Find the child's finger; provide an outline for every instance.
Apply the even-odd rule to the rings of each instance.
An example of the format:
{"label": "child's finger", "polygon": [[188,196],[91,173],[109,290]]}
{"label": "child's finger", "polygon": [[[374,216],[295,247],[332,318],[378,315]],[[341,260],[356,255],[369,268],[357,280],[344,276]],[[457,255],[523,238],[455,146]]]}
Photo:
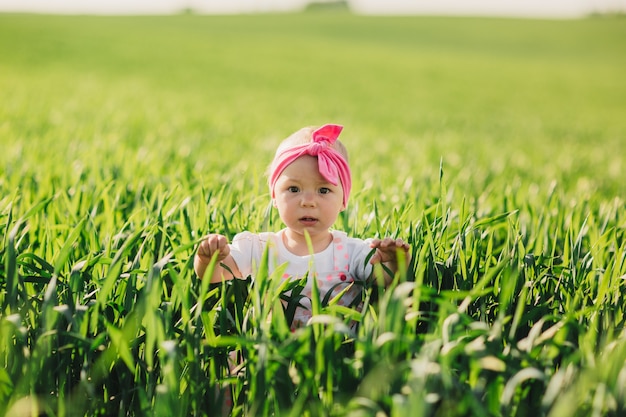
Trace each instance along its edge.
{"label": "child's finger", "polygon": [[408,243],[403,241],[403,240],[399,238],[395,240],[397,241],[395,242],[397,247],[402,248],[405,250],[408,250],[410,247]]}
{"label": "child's finger", "polygon": [[220,253],[220,258],[224,257],[229,253],[229,249],[227,240],[225,236],[214,234],[207,236],[200,244],[198,250],[198,255],[209,258],[217,251],[221,252]]}
{"label": "child's finger", "polygon": [[381,256],[379,252],[379,250],[377,250],[371,257],[369,263],[373,265],[374,264],[379,263],[382,261]]}
{"label": "child's finger", "polygon": [[228,242],[225,236],[220,235],[217,240],[217,250],[219,250],[221,259],[225,258],[229,253],[230,252],[230,248],[228,244]]}
{"label": "child's finger", "polygon": [[199,244],[197,252],[199,256],[208,257],[211,255],[210,243],[208,239],[204,239]]}

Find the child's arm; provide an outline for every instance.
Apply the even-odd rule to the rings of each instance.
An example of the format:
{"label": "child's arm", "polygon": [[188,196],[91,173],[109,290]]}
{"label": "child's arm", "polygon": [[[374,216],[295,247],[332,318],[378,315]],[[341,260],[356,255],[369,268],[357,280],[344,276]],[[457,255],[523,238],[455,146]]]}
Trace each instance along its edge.
{"label": "child's arm", "polygon": [[[197,275],[201,280],[204,276],[205,272],[213,257],[217,252],[217,260],[210,281],[212,283],[220,282],[223,280],[230,280],[241,275],[235,262],[230,253],[230,247],[225,236],[217,234],[208,234],[200,243],[194,259],[194,268]],[[221,265],[223,264],[229,268],[230,272]]]}
{"label": "child's arm", "polygon": [[397,251],[399,250],[404,251],[405,254],[403,268],[407,267],[410,261],[411,257],[409,250],[410,248],[409,244],[400,239],[385,238],[383,239],[374,239],[369,246],[376,249],[376,251],[370,260],[370,264],[381,263],[392,272],[391,277],[385,269],[384,273],[385,285],[390,284],[393,278],[393,275],[398,271],[398,264]]}

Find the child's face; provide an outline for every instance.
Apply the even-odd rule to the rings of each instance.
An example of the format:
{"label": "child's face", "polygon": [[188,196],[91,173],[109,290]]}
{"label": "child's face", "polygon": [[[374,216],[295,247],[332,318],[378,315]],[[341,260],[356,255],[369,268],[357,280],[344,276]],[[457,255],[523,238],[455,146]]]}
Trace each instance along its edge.
{"label": "child's face", "polygon": [[281,219],[288,228],[299,234],[304,234],[305,229],[312,238],[316,235],[322,233],[328,233],[328,229],[334,224],[340,211],[343,211],[343,191],[341,184],[333,185],[320,175],[318,168],[318,162],[316,157],[305,155],[297,159],[286,167],[277,180],[274,188],[275,196],[275,203]]}

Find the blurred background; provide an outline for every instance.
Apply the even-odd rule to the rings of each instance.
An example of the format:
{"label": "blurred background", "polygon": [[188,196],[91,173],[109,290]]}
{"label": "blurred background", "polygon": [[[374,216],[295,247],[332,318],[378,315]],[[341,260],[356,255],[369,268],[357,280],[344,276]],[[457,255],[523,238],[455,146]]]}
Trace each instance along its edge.
{"label": "blurred background", "polygon": [[426,14],[449,15],[516,16],[537,17],[566,18],[580,17],[600,13],[626,13],[626,0],[437,0],[346,0],[342,1],[328,0],[130,0],[96,0],[92,1],[78,0],[0,0],[0,12],[68,13],[73,14],[166,14],[187,11],[210,14],[276,12],[299,11],[316,4],[329,3],[345,6],[355,13],[368,14]]}
{"label": "blurred background", "polygon": [[[345,138],[362,150],[353,161],[363,187],[392,183],[396,189],[377,190],[377,199],[390,201],[405,194],[403,187],[433,183],[435,196],[442,163],[450,184],[460,181],[458,196],[478,196],[495,186],[494,196],[512,184],[536,184],[539,190],[551,191],[554,180],[578,197],[592,195],[624,195],[626,60],[624,53],[626,0],[343,0],[0,0],[0,11],[25,13],[0,15],[0,145],[5,145],[0,160],[15,167],[16,179],[24,178],[28,159],[37,174],[66,176],[68,159],[104,178],[152,179],[158,185],[168,176],[177,185],[189,170],[192,181],[211,184],[213,171],[232,173],[230,178],[220,177],[218,183],[249,177],[255,181],[242,187],[267,192],[262,174],[277,142],[300,127],[332,121],[346,125]],[[63,161],[43,170],[42,159]],[[132,154],[134,165],[117,163]],[[208,144],[218,144],[220,152],[212,152]],[[195,189],[196,182],[183,188]]]}

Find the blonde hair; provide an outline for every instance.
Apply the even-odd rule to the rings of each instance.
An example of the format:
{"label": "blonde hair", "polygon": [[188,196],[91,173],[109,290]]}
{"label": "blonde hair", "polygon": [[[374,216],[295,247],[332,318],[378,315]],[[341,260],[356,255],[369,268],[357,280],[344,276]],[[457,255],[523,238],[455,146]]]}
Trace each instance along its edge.
{"label": "blonde hair", "polygon": [[[313,132],[319,128],[319,126],[309,126],[301,129],[292,134],[280,143],[275,153],[274,160],[285,150],[295,146],[306,144],[312,142],[312,138]],[[336,151],[348,162],[348,151],[341,141],[338,139],[330,146]],[[269,176],[272,164],[268,168],[268,176]]]}

